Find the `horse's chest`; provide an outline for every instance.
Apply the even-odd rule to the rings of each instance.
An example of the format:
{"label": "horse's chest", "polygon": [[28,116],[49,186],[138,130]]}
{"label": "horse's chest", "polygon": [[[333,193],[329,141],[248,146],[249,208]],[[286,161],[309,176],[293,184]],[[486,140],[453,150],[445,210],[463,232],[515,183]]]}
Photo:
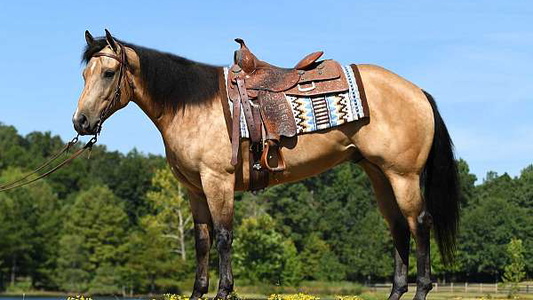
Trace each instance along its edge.
{"label": "horse's chest", "polygon": [[173,173],[180,182],[189,188],[200,190],[201,188],[201,182],[200,178],[198,165],[193,162],[197,161],[194,158],[192,153],[186,149],[177,149],[174,147],[167,145],[166,148],[166,152],[167,160],[171,169]]}

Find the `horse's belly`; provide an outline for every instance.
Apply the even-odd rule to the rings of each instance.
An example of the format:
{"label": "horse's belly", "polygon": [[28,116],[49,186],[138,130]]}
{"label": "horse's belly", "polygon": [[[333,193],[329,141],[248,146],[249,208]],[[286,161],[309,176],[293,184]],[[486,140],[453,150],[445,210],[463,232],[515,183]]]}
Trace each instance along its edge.
{"label": "horse's belly", "polygon": [[[282,140],[282,151],[287,167],[285,171],[281,172],[270,173],[269,180],[269,186],[284,183],[298,181],[321,173],[345,161],[359,158],[359,151],[350,138],[354,132],[348,126],[343,126],[332,129],[298,136],[294,138]],[[245,162],[243,170],[242,181],[237,179],[236,186],[236,190],[243,190],[247,189],[249,183],[248,164]],[[246,154],[243,158],[247,161],[248,158]]]}

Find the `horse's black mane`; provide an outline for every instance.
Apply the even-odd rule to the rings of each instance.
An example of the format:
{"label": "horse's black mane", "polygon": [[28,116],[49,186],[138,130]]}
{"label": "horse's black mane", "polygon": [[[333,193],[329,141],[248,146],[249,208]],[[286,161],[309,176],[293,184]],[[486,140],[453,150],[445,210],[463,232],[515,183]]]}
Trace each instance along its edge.
{"label": "horse's black mane", "polygon": [[[125,46],[133,49],[139,57],[142,78],[153,100],[163,104],[165,107],[175,109],[180,106],[187,104],[196,104],[203,103],[212,99],[219,89],[219,72],[216,67],[192,61],[179,56],[155,50],[116,40]],[[107,46],[106,38],[102,37],[95,39],[91,45],[87,45],[82,56],[82,62],[88,63],[92,56]]]}

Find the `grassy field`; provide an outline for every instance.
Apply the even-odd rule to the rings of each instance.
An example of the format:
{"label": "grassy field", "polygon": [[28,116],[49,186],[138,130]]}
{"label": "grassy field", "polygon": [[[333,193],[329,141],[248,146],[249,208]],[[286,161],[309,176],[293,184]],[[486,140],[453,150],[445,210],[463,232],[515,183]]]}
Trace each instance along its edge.
{"label": "grassy field", "polygon": [[[384,284],[374,287],[366,287],[354,282],[321,282],[311,281],[309,282],[304,282],[298,287],[286,287],[271,285],[249,286],[237,282],[236,287],[238,299],[246,299],[250,300],[263,299],[268,299],[272,294],[277,294],[283,296],[273,300],[316,300],[316,296],[322,300],[376,300],[387,299],[390,291],[390,286]],[[508,293],[506,287],[501,284],[497,286],[493,284],[473,284],[455,283],[452,290],[451,285],[438,285],[428,294],[428,300],[463,300],[508,299]],[[520,285],[521,292],[515,299],[533,300],[533,282],[525,282]],[[24,291],[25,296],[34,296],[49,297],[55,299],[66,299],[68,296],[62,293],[52,292],[48,293],[41,291]],[[143,299],[158,299],[185,300],[187,297],[177,297],[145,296],[139,295],[134,298]],[[409,292],[402,297],[404,299],[412,299],[416,289],[415,285],[409,285]],[[211,299],[216,295],[216,279],[211,286],[210,292],[204,297]],[[12,292],[10,293],[2,293],[4,297],[8,295],[17,296],[22,296],[23,292]],[[315,296],[309,297],[295,296],[299,293]],[[185,290],[181,292],[185,296],[190,296],[190,291]],[[359,296],[357,297],[347,297],[343,299],[336,298],[341,295],[344,296]],[[287,298],[282,295],[294,295]],[[92,297],[96,300],[102,297]]]}
{"label": "grassy field", "polygon": [[[385,285],[369,288],[353,282],[304,282],[298,287],[262,286],[248,286],[236,284],[236,288],[239,298],[246,299],[267,299],[270,295],[275,294],[283,295],[301,293],[318,297],[323,300],[335,299],[339,295],[348,295],[353,296],[358,295],[361,299],[368,300],[376,300],[387,299],[390,290],[390,286]],[[451,285],[437,285],[428,295],[428,300],[443,300],[454,299],[458,300],[501,299],[509,299],[507,288],[501,285],[496,286],[493,284],[473,284],[455,283],[452,289]],[[533,282],[521,283],[521,291],[515,299],[533,300]],[[409,285],[409,291],[401,299],[412,299],[416,289],[416,285]],[[215,290],[206,295],[210,298],[215,296]],[[526,292],[529,285],[529,293]],[[185,296],[190,293],[184,292]]]}

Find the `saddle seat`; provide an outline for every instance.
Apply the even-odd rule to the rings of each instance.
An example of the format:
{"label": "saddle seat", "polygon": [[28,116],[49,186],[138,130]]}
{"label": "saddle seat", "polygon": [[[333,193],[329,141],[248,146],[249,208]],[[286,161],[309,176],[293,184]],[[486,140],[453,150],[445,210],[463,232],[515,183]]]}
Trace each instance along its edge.
{"label": "saddle seat", "polygon": [[[257,162],[250,165],[255,169],[265,168],[269,171],[285,171],[285,163],[279,147],[281,137],[294,137],[297,133],[297,128],[290,102],[286,100],[286,95],[308,97],[348,91],[348,83],[340,65],[332,60],[317,61],[323,55],[322,51],[314,52],[306,56],[297,63],[294,68],[281,68],[260,60],[251,52],[242,39],[235,39],[240,45],[240,49],[234,52],[234,63],[228,71],[227,82],[228,97],[233,103],[234,116],[233,120],[232,143],[233,151],[232,164],[237,165],[238,142],[240,111],[242,107],[250,135],[251,144],[260,146],[253,147],[257,152],[249,157],[257,157],[258,151],[262,151],[260,166]],[[274,166],[269,165],[269,160],[272,156],[271,149],[276,153],[278,165]]]}
{"label": "saddle seat", "polygon": [[286,68],[278,67],[266,62],[258,59],[249,49],[245,43],[243,39],[238,38],[234,40],[241,45],[241,49],[236,51],[234,57],[234,62],[238,65],[247,73],[252,73],[258,69],[278,69],[282,72],[285,71],[289,71],[293,69],[300,70],[304,70],[310,67],[314,63],[323,55],[323,51],[314,52],[308,55],[303,58],[296,64],[294,68]]}

